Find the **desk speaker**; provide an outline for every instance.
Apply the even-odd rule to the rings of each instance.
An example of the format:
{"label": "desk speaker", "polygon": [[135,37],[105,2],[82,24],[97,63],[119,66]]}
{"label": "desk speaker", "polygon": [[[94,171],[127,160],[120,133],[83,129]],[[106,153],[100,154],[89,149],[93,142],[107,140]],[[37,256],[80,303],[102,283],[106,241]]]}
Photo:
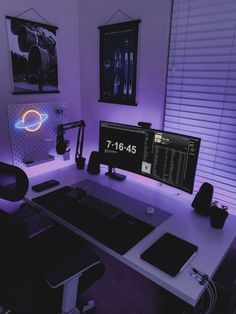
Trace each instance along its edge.
{"label": "desk speaker", "polygon": [[88,164],[87,171],[91,174],[99,174],[100,172],[100,156],[99,152],[94,151],[92,152],[91,152]]}
{"label": "desk speaker", "polygon": [[212,201],[213,193],[213,186],[210,184],[206,182],[204,182],[201,186],[192,203],[192,206],[199,214],[204,215],[209,215]]}

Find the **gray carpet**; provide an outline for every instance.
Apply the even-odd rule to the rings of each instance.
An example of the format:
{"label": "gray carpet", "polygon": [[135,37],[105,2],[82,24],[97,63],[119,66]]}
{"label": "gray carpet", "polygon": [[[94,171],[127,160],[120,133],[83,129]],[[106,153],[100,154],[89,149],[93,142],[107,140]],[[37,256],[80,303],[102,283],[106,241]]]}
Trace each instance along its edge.
{"label": "gray carpet", "polygon": [[[143,276],[117,260],[94,246],[90,245],[92,249],[100,256],[106,267],[105,273],[101,280],[96,283],[84,293],[85,299],[94,299],[96,304],[95,314],[99,314],[187,314],[201,314],[202,302],[194,309],[187,305],[177,298],[168,293]],[[227,314],[228,297],[231,287],[233,279],[236,278],[236,240],[233,245],[213,279],[218,285],[218,301],[212,314]],[[29,226],[36,231],[46,225],[46,220],[41,221],[37,216],[30,217]],[[206,309],[208,305],[208,299],[205,295],[202,309]],[[37,219],[37,223],[33,223],[32,219]]]}
{"label": "gray carpet", "polygon": [[124,264],[93,246],[90,248],[99,255],[106,267],[105,273],[102,279],[96,283],[83,294],[88,299],[93,298],[96,304],[96,314],[123,314],[130,313],[128,314],[158,313],[157,309],[159,306],[158,297],[159,291],[158,286],[140,274],[134,271]]}
{"label": "gray carpet", "polygon": [[[90,289],[85,292],[84,296],[88,299],[94,299],[96,305],[95,314],[178,314],[189,313],[200,314],[202,308],[206,309],[208,305],[208,297],[205,295],[203,303],[199,303],[197,307],[194,309],[175,297],[171,295],[143,276],[117,260],[95,247],[91,245],[91,249],[95,251],[99,255],[106,266],[106,270],[102,279],[93,285]],[[214,282],[218,282],[218,301],[214,309],[213,314],[225,314],[228,303],[228,290],[230,289],[233,278],[236,278],[236,241],[226,257],[222,265],[214,277]]]}

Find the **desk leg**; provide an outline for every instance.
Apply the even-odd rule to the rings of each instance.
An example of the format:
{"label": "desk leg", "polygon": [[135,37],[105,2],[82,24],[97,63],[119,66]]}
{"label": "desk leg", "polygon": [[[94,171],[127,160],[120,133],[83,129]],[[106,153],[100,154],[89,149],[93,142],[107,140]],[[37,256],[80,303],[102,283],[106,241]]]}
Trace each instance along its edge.
{"label": "desk leg", "polygon": [[79,281],[79,277],[72,280],[71,280],[64,284],[62,307],[62,312],[68,314],[80,314],[80,313],[79,309],[76,308],[77,294]]}

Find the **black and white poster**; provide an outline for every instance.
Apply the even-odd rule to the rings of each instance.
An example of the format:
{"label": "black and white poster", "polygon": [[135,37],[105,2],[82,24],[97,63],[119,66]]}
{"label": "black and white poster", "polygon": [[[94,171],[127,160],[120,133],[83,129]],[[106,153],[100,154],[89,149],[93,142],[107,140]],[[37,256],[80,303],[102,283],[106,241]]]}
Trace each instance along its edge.
{"label": "black and white poster", "polygon": [[57,27],[27,20],[6,16],[10,52],[11,58],[13,82],[13,94],[51,93],[58,93],[58,69],[57,58],[56,35]]}
{"label": "black and white poster", "polygon": [[131,105],[137,105],[136,100],[136,83],[137,61],[138,30],[140,20],[135,20],[129,22],[100,26],[100,101],[104,102]]}

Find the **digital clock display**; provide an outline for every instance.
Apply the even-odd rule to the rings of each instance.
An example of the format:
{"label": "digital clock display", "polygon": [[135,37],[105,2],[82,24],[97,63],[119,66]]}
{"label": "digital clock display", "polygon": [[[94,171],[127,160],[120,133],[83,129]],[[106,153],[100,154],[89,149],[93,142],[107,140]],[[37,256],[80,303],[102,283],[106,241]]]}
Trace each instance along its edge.
{"label": "digital clock display", "polygon": [[136,154],[137,150],[137,146],[135,145],[128,144],[127,147],[123,142],[119,142],[117,141],[113,143],[111,140],[107,140],[107,149],[109,149],[113,148],[118,151],[123,152],[121,151],[125,151],[132,154]]}
{"label": "digital clock display", "polygon": [[100,132],[100,151],[106,154],[106,158],[110,154],[113,163],[116,167],[124,169],[131,170],[135,172],[140,172],[140,165],[142,164],[144,147],[145,143],[145,134],[141,132],[139,133],[127,130],[107,128],[104,125]]}

